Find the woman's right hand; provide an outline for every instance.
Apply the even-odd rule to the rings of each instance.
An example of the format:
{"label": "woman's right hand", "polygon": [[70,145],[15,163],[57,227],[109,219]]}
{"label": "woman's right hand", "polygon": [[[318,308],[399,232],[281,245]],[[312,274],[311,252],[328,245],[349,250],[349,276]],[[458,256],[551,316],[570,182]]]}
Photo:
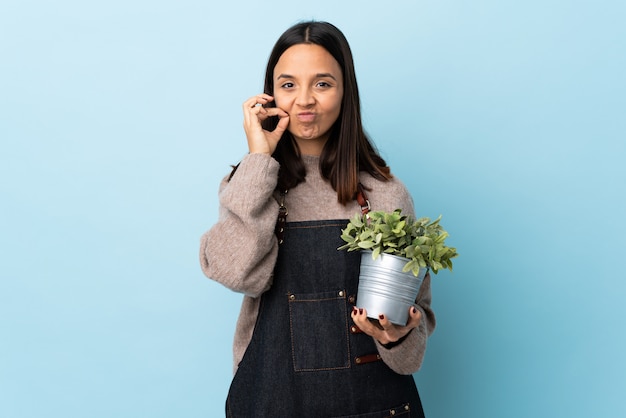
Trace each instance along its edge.
{"label": "woman's right hand", "polygon": [[[246,134],[250,153],[265,153],[271,155],[275,151],[277,144],[288,126],[289,122],[289,115],[282,109],[275,107],[264,108],[264,105],[274,100],[273,97],[267,94],[260,94],[250,98],[243,103],[244,123],[244,129]],[[261,122],[272,116],[278,116],[279,120],[275,129],[271,132],[262,128]]]}

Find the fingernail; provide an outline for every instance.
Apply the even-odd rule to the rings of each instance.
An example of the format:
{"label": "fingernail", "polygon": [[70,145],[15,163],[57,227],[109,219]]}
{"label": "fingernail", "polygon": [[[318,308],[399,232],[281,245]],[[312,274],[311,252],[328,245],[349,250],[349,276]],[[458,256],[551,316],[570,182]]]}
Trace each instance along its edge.
{"label": "fingernail", "polygon": [[359,314],[363,315],[361,314],[363,314],[363,310],[361,307],[359,310]]}
{"label": "fingernail", "polygon": [[412,311],[413,314],[417,313],[417,309],[414,307],[413,306]]}
{"label": "fingernail", "polygon": [[385,316],[382,314],[380,314],[379,317],[380,320],[384,320]]}
{"label": "fingernail", "polygon": [[357,308],[354,307],[352,311],[352,312],[355,316],[358,312]]}

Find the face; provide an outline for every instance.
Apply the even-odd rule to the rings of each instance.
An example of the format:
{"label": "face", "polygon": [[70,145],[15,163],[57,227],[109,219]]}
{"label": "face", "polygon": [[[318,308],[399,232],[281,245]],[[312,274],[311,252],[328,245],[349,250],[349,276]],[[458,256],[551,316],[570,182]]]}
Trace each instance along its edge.
{"label": "face", "polygon": [[274,97],[276,106],[282,109],[290,115],[288,130],[294,137],[302,154],[319,155],[329,136],[330,129],[337,119],[340,113],[343,94],[343,80],[341,68],[338,63],[327,50],[316,44],[298,44],[287,49],[279,59],[274,69]]}

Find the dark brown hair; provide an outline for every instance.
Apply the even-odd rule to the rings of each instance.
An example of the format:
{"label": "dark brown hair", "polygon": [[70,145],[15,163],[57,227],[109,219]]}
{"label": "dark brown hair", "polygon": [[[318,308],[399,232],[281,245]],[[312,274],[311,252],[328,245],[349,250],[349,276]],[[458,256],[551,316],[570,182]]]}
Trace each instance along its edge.
{"label": "dark brown hair", "polygon": [[[351,50],[346,38],[338,28],[327,22],[310,21],[296,24],[283,33],[277,41],[271,53],[267,64],[264,87],[264,93],[274,95],[273,71],[278,61],[287,48],[299,44],[316,44],[327,50],[337,61],[342,71],[344,88],[340,115],[331,129],[330,136],[320,156],[320,169],[323,177],[327,179],[337,193],[338,201],[344,205],[355,198],[359,181],[359,171],[365,171],[381,181],[386,181],[391,178],[390,170],[386,163],[378,154],[362,127],[359,93]],[[278,186],[279,190],[291,189],[304,180],[306,173],[297,145],[291,133],[285,131],[272,156],[280,163]],[[277,118],[268,118],[263,123],[264,129],[273,130],[277,124]]]}

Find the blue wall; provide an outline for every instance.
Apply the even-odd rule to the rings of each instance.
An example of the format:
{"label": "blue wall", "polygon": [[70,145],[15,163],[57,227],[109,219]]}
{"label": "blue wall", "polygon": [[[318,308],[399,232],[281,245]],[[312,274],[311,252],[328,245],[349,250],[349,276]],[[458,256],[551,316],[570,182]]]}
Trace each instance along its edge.
{"label": "blue wall", "polygon": [[434,305],[440,321],[417,379],[428,417],[623,417],[626,411],[622,398],[626,390],[624,276],[619,270],[625,233],[626,51],[625,8],[621,1],[451,1],[342,2],[322,0],[308,6],[241,1],[214,6],[202,1],[136,1],[82,2],[65,0],[57,3],[28,1],[0,5],[0,333],[0,417],[187,417],[220,416],[231,375],[231,340],[241,297],[202,277],[197,260],[198,237],[217,219],[217,182],[246,151],[239,103],[260,90],[265,61],[276,36],[297,20],[311,18],[335,22],[350,39],[355,55],[366,126],[395,172],[410,187],[419,215],[442,218],[461,254],[452,273],[440,273],[434,281]]}

